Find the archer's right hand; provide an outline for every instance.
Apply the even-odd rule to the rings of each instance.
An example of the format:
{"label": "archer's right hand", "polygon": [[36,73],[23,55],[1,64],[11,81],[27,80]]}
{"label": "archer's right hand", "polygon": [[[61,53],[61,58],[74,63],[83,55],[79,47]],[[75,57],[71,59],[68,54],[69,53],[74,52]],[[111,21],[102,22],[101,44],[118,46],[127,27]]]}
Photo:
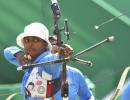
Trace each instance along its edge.
{"label": "archer's right hand", "polygon": [[28,61],[26,57],[25,58],[25,53],[21,52],[18,52],[15,54],[14,55],[21,66],[22,65],[28,64]]}

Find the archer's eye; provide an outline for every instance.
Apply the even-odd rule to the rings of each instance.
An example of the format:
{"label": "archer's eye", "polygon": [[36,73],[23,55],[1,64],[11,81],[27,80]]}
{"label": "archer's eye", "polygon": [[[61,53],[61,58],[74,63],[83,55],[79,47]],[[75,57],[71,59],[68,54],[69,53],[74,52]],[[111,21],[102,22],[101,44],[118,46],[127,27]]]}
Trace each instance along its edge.
{"label": "archer's eye", "polygon": [[24,41],[24,43],[28,43],[29,41],[29,39],[25,38]]}
{"label": "archer's eye", "polygon": [[33,42],[34,41],[35,42],[39,42],[39,39],[38,38],[34,38]]}

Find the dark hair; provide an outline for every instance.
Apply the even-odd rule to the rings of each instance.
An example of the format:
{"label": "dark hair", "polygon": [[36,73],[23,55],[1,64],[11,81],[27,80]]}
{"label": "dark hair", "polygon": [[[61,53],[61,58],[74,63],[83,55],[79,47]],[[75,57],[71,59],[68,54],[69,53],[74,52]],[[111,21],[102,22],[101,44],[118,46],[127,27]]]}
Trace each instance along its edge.
{"label": "dark hair", "polygon": [[33,85],[34,87],[34,83],[33,82],[29,82],[28,85]]}

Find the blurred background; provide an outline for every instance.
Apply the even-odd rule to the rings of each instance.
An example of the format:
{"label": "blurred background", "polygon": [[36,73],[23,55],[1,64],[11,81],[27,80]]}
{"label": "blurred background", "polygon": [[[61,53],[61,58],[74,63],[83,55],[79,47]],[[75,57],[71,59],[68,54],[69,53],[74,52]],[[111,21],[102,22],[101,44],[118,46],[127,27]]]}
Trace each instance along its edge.
{"label": "blurred background", "polygon": [[[129,7],[130,1],[128,0],[71,0],[58,0],[61,11],[60,26],[63,27],[65,17],[68,19],[69,29],[70,32],[75,32],[70,37],[68,42],[62,32],[62,38],[64,42],[72,46],[74,50],[74,54],[93,45],[96,43],[101,41],[110,36],[114,36],[115,40],[111,43],[105,44],[93,50],[88,52],[79,58],[92,61],[93,65],[94,66],[90,67],[76,63],[71,62],[68,64],[79,69],[80,69],[83,74],[90,79],[95,86],[95,92],[94,90],[95,97],[99,100],[103,99],[105,97],[115,89],[119,81],[121,75],[125,67],[130,66],[130,48],[129,44],[130,28],[130,5]],[[19,93],[19,89],[20,83],[22,79],[23,72],[18,72],[15,66],[7,62],[3,56],[3,49],[9,46],[16,45],[15,40],[17,35],[23,32],[24,27],[29,24],[33,22],[40,22],[46,25],[49,30],[51,35],[53,35],[53,18],[52,11],[50,6],[51,2],[50,0],[0,0],[0,85],[0,100],[4,100],[10,95],[14,93]],[[95,26],[99,26],[99,28],[95,30]],[[14,100],[20,100],[19,98]]]}

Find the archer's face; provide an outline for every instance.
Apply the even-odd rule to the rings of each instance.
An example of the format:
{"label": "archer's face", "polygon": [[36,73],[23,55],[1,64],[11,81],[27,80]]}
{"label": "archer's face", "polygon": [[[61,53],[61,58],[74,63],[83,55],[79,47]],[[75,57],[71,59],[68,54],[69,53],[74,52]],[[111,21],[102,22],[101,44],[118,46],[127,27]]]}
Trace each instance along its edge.
{"label": "archer's face", "polygon": [[31,56],[32,58],[33,59],[34,59],[40,55],[42,53],[47,50],[47,43],[43,40],[37,37],[31,36],[27,37],[26,36],[23,40],[24,49],[26,54]]}

